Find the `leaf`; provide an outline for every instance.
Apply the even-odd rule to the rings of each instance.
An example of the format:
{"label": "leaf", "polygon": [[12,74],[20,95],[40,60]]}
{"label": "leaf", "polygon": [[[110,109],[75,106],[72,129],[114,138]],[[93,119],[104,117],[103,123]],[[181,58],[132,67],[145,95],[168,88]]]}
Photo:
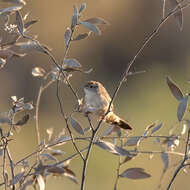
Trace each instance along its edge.
{"label": "leaf", "polygon": [[30,115],[29,117],[29,114],[27,114],[23,116],[21,120],[20,120],[14,125],[21,126],[27,123],[29,119]]}
{"label": "leaf", "polygon": [[22,57],[26,55],[24,54],[20,54],[13,51],[9,49],[0,49],[0,58],[5,59],[9,59],[13,57]]}
{"label": "leaf", "polygon": [[85,22],[87,22],[93,24],[101,24],[105,25],[106,24],[110,24],[102,18],[98,17],[93,17],[95,18],[91,18],[84,21]]}
{"label": "leaf", "polygon": [[71,137],[69,136],[62,136],[58,138],[59,139],[54,140],[53,144],[61,145],[65,143],[66,142],[71,140]]}
{"label": "leaf", "polygon": [[74,172],[66,167],[63,168],[65,169],[64,176],[66,177],[73,181],[74,183],[78,184],[76,176]]}
{"label": "leaf", "polygon": [[84,10],[86,9],[86,3],[82,3],[80,9],[79,8],[79,13],[80,13]]}
{"label": "leaf", "polygon": [[81,126],[78,122],[78,120],[77,122],[74,118],[70,116],[70,121],[71,125],[75,131],[82,135],[84,135],[84,132]]}
{"label": "leaf", "polygon": [[182,31],[183,27],[183,15],[182,10],[180,4],[176,1],[178,0],[169,0],[171,7],[172,10],[171,11],[175,9],[177,11],[174,15],[175,18],[179,27],[180,31]]}
{"label": "leaf", "polygon": [[24,28],[26,29],[30,28],[30,26],[38,22],[38,20],[32,20],[30,21],[29,21],[24,24]]}
{"label": "leaf", "polygon": [[24,105],[24,109],[27,110],[32,110],[34,107],[32,102],[28,102],[30,103],[25,103]]}
{"label": "leaf", "polygon": [[22,17],[19,11],[16,11],[16,22],[18,30],[23,37],[24,35],[24,25]]}
{"label": "leaf", "polygon": [[40,190],[45,190],[45,186],[44,177],[43,179],[42,175],[38,175],[37,177],[37,181],[40,188]]}
{"label": "leaf", "polygon": [[6,62],[6,60],[1,58],[0,59],[0,68],[3,68],[5,66]]}
{"label": "leaf", "polygon": [[57,159],[55,157],[50,154],[44,153],[40,154],[40,156],[47,158],[47,160],[55,161],[56,163]]}
{"label": "leaf", "polygon": [[67,28],[65,32],[64,36],[66,47],[67,47],[71,38],[71,29],[69,28]]}
{"label": "leaf", "polygon": [[70,72],[71,71],[80,71],[82,66],[81,65],[78,60],[74,59],[64,59],[63,62],[64,63],[63,66],[63,70],[66,71]]}
{"label": "leaf", "polygon": [[29,50],[33,50],[43,53],[45,53],[46,55],[47,51],[52,51],[49,49],[50,48],[46,46],[39,43],[40,42],[29,41],[28,42],[24,42],[18,43],[15,45],[21,49],[31,51]]}
{"label": "leaf", "polygon": [[126,150],[115,145],[109,142],[103,141],[97,141],[99,142],[95,142],[95,146],[96,145],[105,150],[116,155],[125,156],[130,156],[130,153]]}
{"label": "leaf", "polygon": [[50,128],[46,129],[46,131],[48,135],[48,140],[49,142],[52,138],[53,133],[54,129],[54,128]]}
{"label": "leaf", "polygon": [[166,81],[167,79],[167,83],[170,89],[170,90],[175,98],[180,101],[180,100],[184,98],[183,94],[179,87],[172,81],[170,77],[167,76]]}
{"label": "leaf", "polygon": [[91,32],[87,33],[85,33],[77,35],[72,41],[76,41],[81,40],[87,38],[90,34]]}
{"label": "leaf", "polygon": [[81,24],[87,28],[91,31],[98,35],[101,35],[101,32],[98,27],[88,22],[82,21],[80,21],[80,25]]}
{"label": "leaf", "polygon": [[163,123],[160,123],[160,124],[153,128],[150,135],[151,135],[157,131],[162,127]]}
{"label": "leaf", "polygon": [[185,124],[183,124],[183,128],[181,132],[181,135],[184,135],[187,129],[187,125]]}
{"label": "leaf", "polygon": [[2,0],[2,1],[7,3],[7,2],[20,4],[25,5],[27,3],[23,0]]}
{"label": "leaf", "polygon": [[18,173],[15,177],[14,175],[14,178],[10,180],[10,185],[14,185],[18,183],[24,175],[25,172],[20,172],[22,173]]}
{"label": "leaf", "polygon": [[79,16],[78,11],[78,9],[75,4],[73,8],[74,9],[73,16],[72,14],[71,28],[72,30],[78,23],[78,14]]}
{"label": "leaf", "polygon": [[14,6],[10,7],[0,10],[0,16],[2,16],[13,13],[21,9],[23,6]]}
{"label": "leaf", "polygon": [[183,119],[185,112],[187,108],[188,102],[188,96],[185,96],[184,98],[180,100],[178,107],[177,112],[178,121],[181,121]]}
{"label": "leaf", "polygon": [[151,177],[151,175],[145,172],[143,168],[128,168],[128,169],[123,172],[123,173],[118,176],[123,177],[131,179],[143,179]]}
{"label": "leaf", "polygon": [[112,124],[108,129],[101,134],[101,137],[104,137],[110,135],[114,129],[114,126]]}
{"label": "leaf", "polygon": [[59,156],[64,154],[66,153],[60,150],[58,150],[52,149],[51,151],[51,155],[55,156]]}
{"label": "leaf", "polygon": [[35,77],[43,77],[46,73],[46,72],[43,68],[39,67],[36,67],[32,69],[32,75]]}
{"label": "leaf", "polygon": [[163,172],[164,172],[168,169],[169,163],[168,154],[163,152],[161,155],[162,160],[164,164],[164,167]]}
{"label": "leaf", "polygon": [[133,146],[137,145],[139,141],[142,137],[130,137],[124,145],[125,146]]}
{"label": "leaf", "polygon": [[28,186],[32,185],[34,180],[33,179],[31,180],[27,180],[22,186],[21,190],[27,190]]}
{"label": "leaf", "polygon": [[54,175],[60,175],[64,173],[65,171],[66,170],[62,167],[56,166],[55,167],[51,167],[46,170]]}

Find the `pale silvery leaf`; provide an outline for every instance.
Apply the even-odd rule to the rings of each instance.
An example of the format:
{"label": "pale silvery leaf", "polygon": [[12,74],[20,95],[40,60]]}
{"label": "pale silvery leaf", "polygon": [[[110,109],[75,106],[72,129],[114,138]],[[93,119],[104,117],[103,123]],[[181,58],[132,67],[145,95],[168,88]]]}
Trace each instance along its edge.
{"label": "pale silvery leaf", "polygon": [[126,150],[113,144],[109,142],[103,141],[97,141],[99,142],[95,142],[95,146],[96,145],[105,150],[116,155],[125,156],[130,156],[130,153]]}
{"label": "pale silvery leaf", "polygon": [[77,35],[72,41],[76,41],[81,40],[87,38],[90,34],[91,32],[87,33],[85,33]]}
{"label": "pale silvery leaf", "polygon": [[161,155],[162,160],[164,164],[164,167],[163,172],[164,172],[168,169],[169,163],[168,154],[163,152]]}
{"label": "pale silvery leaf", "polygon": [[128,168],[128,169],[123,172],[123,173],[118,176],[123,177],[131,179],[143,179],[151,177],[151,175],[145,172],[143,168]]}
{"label": "pale silvery leaf", "polygon": [[7,2],[19,4],[25,5],[27,3],[23,0],[3,0],[3,2],[6,2],[7,4]]}
{"label": "pale silvery leaf", "polygon": [[84,10],[86,9],[86,3],[82,3],[80,9],[79,8],[79,13],[80,13]]}
{"label": "pale silvery leaf", "polygon": [[16,11],[16,22],[18,30],[23,37],[24,35],[24,25],[22,17],[19,11]]}
{"label": "pale silvery leaf", "polygon": [[170,77],[165,78],[167,79],[167,83],[170,89],[170,90],[175,98],[179,101],[184,98],[183,94],[179,87],[172,81]]}
{"label": "pale silvery leaf", "polygon": [[88,22],[82,21],[80,21],[80,25],[81,24],[87,28],[91,31],[98,35],[101,35],[101,32],[98,27]]}
{"label": "pale silvery leaf", "polygon": [[78,23],[78,15],[79,17],[78,9],[75,4],[73,8],[74,8],[74,10],[71,23],[71,29],[73,29]]}
{"label": "pale silvery leaf", "polygon": [[10,7],[3,9],[0,10],[0,16],[3,15],[1,16],[13,13],[16,11],[20,10],[23,6],[12,6],[14,7]]}
{"label": "pale silvery leaf", "polygon": [[183,119],[185,112],[187,108],[188,102],[188,96],[185,96],[184,98],[180,100],[178,107],[177,112],[178,121],[181,121]]}
{"label": "pale silvery leaf", "polygon": [[81,65],[78,60],[74,59],[64,59],[63,62],[63,70],[65,71],[69,71],[67,72],[72,71],[80,71],[82,66]]}
{"label": "pale silvery leaf", "polygon": [[98,17],[94,17],[96,18],[91,18],[84,21],[85,22],[87,22],[93,24],[101,24],[105,25],[106,24],[110,24],[102,18]]}
{"label": "pale silvery leaf", "polygon": [[67,28],[64,35],[64,38],[66,46],[67,47],[71,38],[71,29],[69,28]]}
{"label": "pale silvery leaf", "polygon": [[70,121],[71,125],[75,131],[82,135],[84,135],[84,132],[81,126],[78,121],[77,121],[72,117],[70,117]]}
{"label": "pale silvery leaf", "polygon": [[66,153],[60,150],[58,150],[52,149],[51,151],[51,155],[56,156],[62,155]]}
{"label": "pale silvery leaf", "polygon": [[24,28],[26,29],[30,28],[30,26],[38,22],[38,20],[32,20],[30,21],[29,21],[24,24]]}
{"label": "pale silvery leaf", "polygon": [[36,67],[32,69],[32,75],[35,77],[43,77],[44,76],[46,72],[43,68],[39,67]]}
{"label": "pale silvery leaf", "polygon": [[29,102],[29,103],[24,104],[24,109],[27,110],[32,110],[34,108],[33,103]]}
{"label": "pale silvery leaf", "polygon": [[160,124],[153,128],[150,135],[151,135],[157,131],[162,127],[163,123],[160,123]]}
{"label": "pale silvery leaf", "polygon": [[50,128],[46,129],[46,131],[48,135],[48,140],[49,142],[52,138],[53,133],[54,129],[54,128]]}
{"label": "pale silvery leaf", "polygon": [[44,157],[48,160],[55,161],[56,163],[57,159],[55,157],[50,154],[44,153],[40,154],[41,157]]}

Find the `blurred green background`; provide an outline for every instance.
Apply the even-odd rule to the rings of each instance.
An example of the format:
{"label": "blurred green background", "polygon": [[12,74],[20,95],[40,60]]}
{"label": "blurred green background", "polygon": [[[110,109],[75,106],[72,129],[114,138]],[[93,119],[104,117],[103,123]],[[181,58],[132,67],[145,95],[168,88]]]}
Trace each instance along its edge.
{"label": "blurred green background", "polygon": [[[76,58],[83,66],[85,70],[92,68],[95,70],[89,75],[76,72],[71,79],[72,84],[82,98],[83,94],[82,85],[89,80],[96,80],[102,82],[110,94],[113,93],[127,64],[134,55],[146,37],[159,22],[162,15],[162,6],[160,1],[107,0],[86,1],[64,0],[50,1],[28,0],[26,6],[21,10],[22,15],[30,12],[29,19],[39,19],[38,23],[32,26],[31,34],[37,34],[40,42],[49,46],[58,61],[61,62],[64,52],[64,33],[66,29],[70,24],[74,3],[79,7],[82,2],[87,2],[87,8],[84,14],[84,19],[92,17],[101,17],[108,21],[110,25],[101,27],[102,35],[100,36],[92,35],[87,39],[72,43],[69,51],[68,58]],[[163,26],[157,35],[146,47],[143,52],[137,59],[133,67],[136,71],[145,70],[146,73],[128,77],[128,82],[123,84],[114,103],[116,112],[117,113],[132,124],[134,128],[133,135],[141,135],[147,125],[156,120],[164,122],[164,127],[160,130],[160,134],[167,135],[169,130],[177,121],[176,111],[178,103],[171,94],[166,83],[166,76],[171,76],[185,93],[189,93],[189,85],[187,81],[190,79],[190,36],[189,9],[184,9],[184,27],[182,32],[180,32],[174,18],[170,18]],[[1,70],[0,79],[1,92],[0,97],[0,111],[4,112],[8,110],[11,104],[10,97],[14,95],[18,97],[25,97],[26,100],[36,102],[36,100],[41,82],[39,78],[34,78],[31,74],[32,68],[37,67],[41,67],[48,71],[54,67],[50,59],[44,54],[34,52],[22,58],[11,59],[5,67]],[[117,157],[98,148],[94,147],[88,165],[86,189],[113,189],[114,182],[116,175],[117,161]],[[132,188],[136,190],[145,189],[156,189],[159,183],[163,167],[159,153],[150,160],[148,155],[141,155],[122,166],[122,171],[129,167],[140,167],[145,168],[147,172],[151,174],[151,178],[143,180],[138,180],[120,179],[118,189],[128,189]],[[52,127],[57,134],[60,131],[65,127],[65,123],[59,111],[59,106],[56,97],[56,87],[55,83],[43,94],[40,106],[40,131],[43,139],[47,139],[46,129]],[[35,126],[35,120],[32,116],[30,122],[17,134],[13,135],[14,141],[10,142],[10,148],[14,160],[18,160],[36,149],[37,144]],[[79,189],[79,185],[77,185],[65,178],[57,177],[47,181],[47,190],[54,188],[59,189]],[[68,87],[62,83],[62,94],[64,107],[68,114],[71,112],[76,102]],[[181,172],[175,181],[172,189],[181,189],[185,190],[189,189],[187,182],[189,175]],[[82,163],[78,157],[72,161],[70,168],[75,172],[80,183]],[[159,146],[153,145],[152,141],[148,141],[141,146],[141,150],[160,150]],[[162,183],[163,189],[166,187],[174,171],[173,167],[166,174]],[[66,152],[65,158],[75,151],[70,143],[62,146],[62,150]],[[180,160],[178,156],[170,156],[170,166]],[[78,118],[84,128],[88,127],[85,118]],[[10,4],[1,3],[2,7],[10,6]],[[79,28],[78,32],[83,31],[87,30]],[[183,146],[177,151],[183,151]],[[189,112],[185,115],[189,119]]]}

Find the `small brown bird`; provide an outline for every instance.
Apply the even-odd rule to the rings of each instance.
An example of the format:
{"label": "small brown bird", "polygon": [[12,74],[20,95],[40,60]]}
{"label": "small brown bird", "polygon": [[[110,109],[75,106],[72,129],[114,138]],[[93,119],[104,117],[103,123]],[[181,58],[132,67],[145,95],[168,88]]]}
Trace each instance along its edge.
{"label": "small brown bird", "polygon": [[[96,81],[90,81],[84,86],[85,98],[84,97],[85,102],[83,108],[83,112],[88,113],[93,113],[99,117],[101,119],[106,113],[108,109],[111,99],[107,91],[102,84]],[[120,117],[113,113],[113,105],[111,105],[110,110],[110,112],[106,115],[104,119],[106,122],[124,129],[128,129],[131,130],[132,128],[126,121],[120,118]]]}

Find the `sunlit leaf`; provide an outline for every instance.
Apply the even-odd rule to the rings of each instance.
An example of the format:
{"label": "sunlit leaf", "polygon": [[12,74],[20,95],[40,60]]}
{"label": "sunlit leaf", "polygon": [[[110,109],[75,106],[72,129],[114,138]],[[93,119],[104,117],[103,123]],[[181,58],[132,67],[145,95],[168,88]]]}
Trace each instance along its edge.
{"label": "sunlit leaf", "polygon": [[32,75],[35,77],[43,77],[44,76],[46,72],[43,68],[39,67],[36,67],[32,69]]}
{"label": "sunlit leaf", "polygon": [[169,0],[171,7],[172,11],[174,9],[178,11],[174,14],[174,16],[179,27],[180,31],[182,31],[183,27],[183,15],[182,10],[180,4],[176,1],[178,0]]}
{"label": "sunlit leaf", "polygon": [[38,175],[37,178],[37,180],[40,190],[45,190],[45,186],[44,177],[43,179],[42,175]]}
{"label": "sunlit leaf", "polygon": [[73,16],[72,14],[71,28],[72,30],[78,23],[78,17],[79,13],[78,12],[78,8],[76,6],[75,4],[73,8],[74,8]]}
{"label": "sunlit leaf", "polygon": [[64,154],[66,153],[60,150],[58,150],[52,149],[51,151],[51,155],[55,156],[59,156]]}
{"label": "sunlit leaf", "polygon": [[78,60],[74,59],[64,59],[63,61],[64,65],[63,63],[63,70],[65,71],[69,71],[67,72],[72,71],[76,71],[81,70],[81,66],[82,67]]}
{"label": "sunlit leaf", "polygon": [[178,107],[177,112],[178,121],[181,121],[183,119],[185,112],[187,108],[188,102],[188,96],[185,96],[184,98],[180,100]]}
{"label": "sunlit leaf", "polygon": [[185,124],[183,124],[183,128],[181,132],[181,135],[184,135],[187,129],[187,125]]}
{"label": "sunlit leaf", "polygon": [[23,37],[24,35],[24,25],[22,17],[19,11],[16,11],[16,22],[18,30]]}
{"label": "sunlit leaf", "polygon": [[82,21],[80,21],[80,25],[81,24],[87,28],[91,31],[98,35],[101,35],[101,32],[98,27],[88,22]]}
{"label": "sunlit leaf", "polygon": [[66,46],[67,47],[69,42],[71,38],[71,29],[69,28],[67,28],[64,35],[64,38]]}
{"label": "sunlit leaf", "polygon": [[0,59],[0,68],[3,68],[5,66],[6,62],[6,60],[1,58]]}
{"label": "sunlit leaf", "polygon": [[123,172],[123,173],[118,176],[123,177],[131,179],[143,179],[151,177],[151,175],[145,172],[143,168],[128,168],[128,169]]}
{"label": "sunlit leaf", "polygon": [[55,166],[55,167],[48,168],[47,171],[51,173],[56,176],[56,175],[60,175],[64,173],[65,171],[66,170],[62,167]]}
{"label": "sunlit leaf", "polygon": [[95,146],[96,145],[105,150],[111,153],[122,156],[130,156],[130,155],[129,151],[126,150],[113,144],[109,142],[103,141],[97,141],[99,142],[95,142]]}
{"label": "sunlit leaf", "polygon": [[2,0],[2,1],[7,3],[7,2],[20,4],[25,5],[27,3],[23,0]]}
{"label": "sunlit leaf", "polygon": [[161,157],[164,164],[164,167],[163,172],[164,172],[168,169],[169,163],[168,154],[164,152],[161,154]]}
{"label": "sunlit leaf", "polygon": [[145,128],[145,131],[143,135],[143,136],[147,136],[150,130],[151,129],[155,126],[156,122],[154,122],[150,124]]}
{"label": "sunlit leaf", "polygon": [[179,87],[172,81],[170,77],[165,78],[167,79],[167,83],[173,95],[176,99],[180,101],[180,100],[184,98],[183,94]]}
{"label": "sunlit leaf", "polygon": [[96,18],[91,18],[84,21],[85,22],[87,22],[93,24],[104,24],[102,25],[106,24],[110,24],[102,18],[98,17],[94,17]]}
{"label": "sunlit leaf", "polygon": [[10,185],[14,185],[18,183],[24,175],[25,172],[20,172],[22,173],[18,173],[18,174],[14,176],[14,178],[10,180]]}
{"label": "sunlit leaf", "polygon": [[50,128],[46,129],[46,131],[48,135],[48,140],[50,141],[52,139],[52,135],[53,135],[54,128]]}
{"label": "sunlit leaf", "polygon": [[82,3],[80,9],[79,8],[79,13],[80,13],[84,10],[86,9],[86,3]]}
{"label": "sunlit leaf", "polygon": [[77,121],[72,117],[70,117],[70,121],[71,125],[75,131],[82,135],[84,135],[84,132],[81,126],[78,121]]}
{"label": "sunlit leaf", "polygon": [[30,115],[29,117],[29,114],[27,114],[23,116],[21,120],[20,120],[14,125],[21,126],[27,123],[29,119]]}

